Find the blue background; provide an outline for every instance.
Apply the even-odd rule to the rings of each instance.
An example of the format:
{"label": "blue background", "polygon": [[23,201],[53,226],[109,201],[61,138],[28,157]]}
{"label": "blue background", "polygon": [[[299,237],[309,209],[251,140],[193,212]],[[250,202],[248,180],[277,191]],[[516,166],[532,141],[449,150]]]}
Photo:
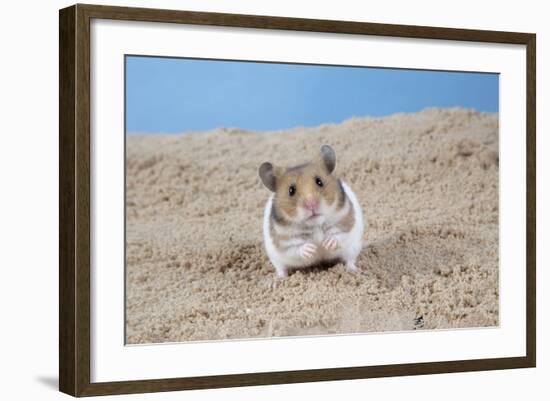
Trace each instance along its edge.
{"label": "blue background", "polygon": [[356,67],[266,63],[132,56],[126,56],[126,132],[170,133],[206,130],[221,127],[232,127],[261,131],[282,129],[300,126],[315,126],[325,123],[339,123],[354,116],[383,116],[401,112],[416,112],[428,107],[461,107],[490,112],[498,112],[499,86],[498,74],[389,69]]}

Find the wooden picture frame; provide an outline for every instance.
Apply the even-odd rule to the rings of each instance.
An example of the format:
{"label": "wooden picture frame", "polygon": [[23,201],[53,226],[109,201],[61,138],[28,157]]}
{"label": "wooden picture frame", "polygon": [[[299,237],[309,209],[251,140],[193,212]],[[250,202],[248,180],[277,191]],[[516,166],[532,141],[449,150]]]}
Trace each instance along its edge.
{"label": "wooden picture frame", "polygon": [[[75,396],[86,396],[274,384],[444,373],[534,367],[536,362],[536,281],[535,264],[536,242],[536,206],[535,123],[536,119],[535,92],[535,59],[536,39],[535,34],[381,24],[355,22],[166,10],[86,5],[79,4],[59,11],[59,47],[60,51],[59,88],[60,159],[59,170],[59,222],[60,226],[59,247],[59,391]],[[388,365],[254,373],[109,382],[90,382],[91,351],[90,314],[90,173],[90,20],[101,19],[266,29],[399,37],[404,38],[433,39],[525,45],[526,49],[527,92],[526,97],[527,185],[526,198],[527,210],[525,275],[526,279],[526,356]]]}

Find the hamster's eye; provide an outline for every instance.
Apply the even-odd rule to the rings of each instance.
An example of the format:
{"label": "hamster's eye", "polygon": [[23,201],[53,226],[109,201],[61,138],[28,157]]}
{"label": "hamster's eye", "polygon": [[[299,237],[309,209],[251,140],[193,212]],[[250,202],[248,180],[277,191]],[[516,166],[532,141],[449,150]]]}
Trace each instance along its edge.
{"label": "hamster's eye", "polygon": [[320,187],[323,187],[324,183],[323,185],[323,182],[320,177],[316,177],[315,180],[316,184]]}
{"label": "hamster's eye", "polygon": [[296,188],[295,185],[291,185],[289,188],[289,194],[290,196],[294,196],[295,192],[296,192]]}

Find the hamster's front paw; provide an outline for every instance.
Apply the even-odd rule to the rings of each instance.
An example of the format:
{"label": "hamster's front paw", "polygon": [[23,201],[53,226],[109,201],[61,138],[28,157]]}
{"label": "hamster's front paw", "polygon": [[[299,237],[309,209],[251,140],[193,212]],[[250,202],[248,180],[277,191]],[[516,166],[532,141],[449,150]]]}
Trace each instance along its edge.
{"label": "hamster's front paw", "polygon": [[317,251],[317,247],[315,244],[309,243],[305,243],[300,247],[299,252],[300,256],[304,259],[310,259],[314,256]]}
{"label": "hamster's front paw", "polygon": [[337,239],[331,236],[329,236],[323,240],[321,244],[323,247],[324,248],[329,251],[333,251],[339,248],[339,243]]}

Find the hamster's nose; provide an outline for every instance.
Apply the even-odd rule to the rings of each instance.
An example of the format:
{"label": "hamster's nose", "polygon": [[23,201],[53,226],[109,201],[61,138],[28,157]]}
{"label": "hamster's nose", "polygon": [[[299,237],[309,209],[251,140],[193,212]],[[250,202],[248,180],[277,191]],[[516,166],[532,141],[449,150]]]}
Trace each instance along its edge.
{"label": "hamster's nose", "polygon": [[311,198],[309,198],[305,200],[304,204],[305,208],[311,211],[316,211],[316,210],[319,206],[319,202],[315,199]]}

